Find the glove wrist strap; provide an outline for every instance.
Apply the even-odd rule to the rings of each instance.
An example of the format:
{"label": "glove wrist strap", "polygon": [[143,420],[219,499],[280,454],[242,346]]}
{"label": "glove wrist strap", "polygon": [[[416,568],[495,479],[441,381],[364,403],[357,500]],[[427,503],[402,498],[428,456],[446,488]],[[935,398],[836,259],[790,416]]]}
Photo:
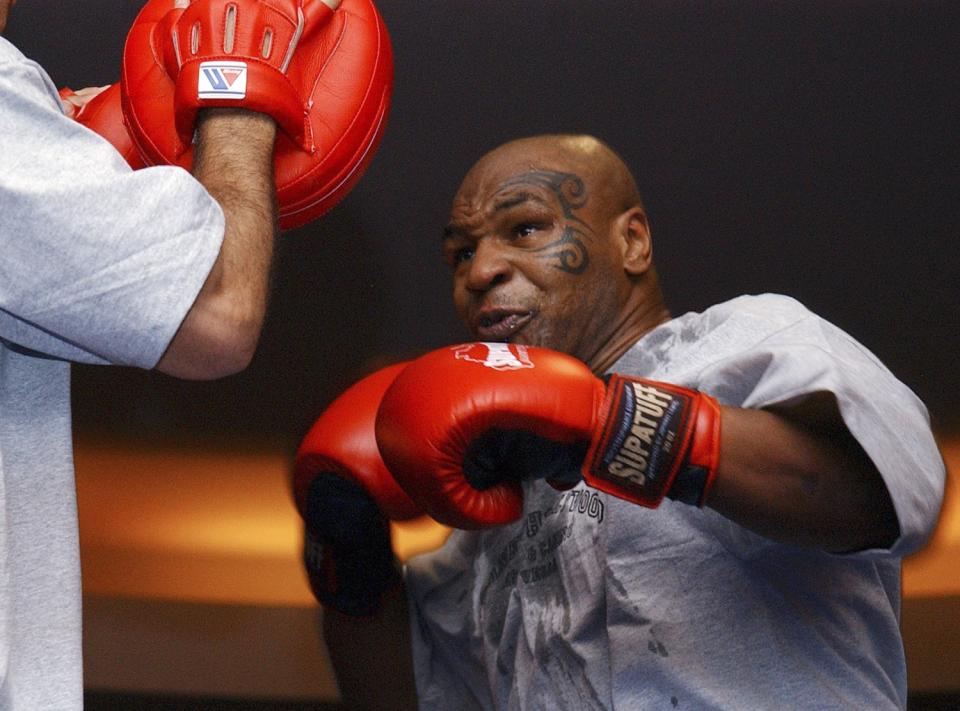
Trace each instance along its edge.
{"label": "glove wrist strap", "polygon": [[581,471],[587,484],[623,499],[651,508],[658,506],[665,496],[692,505],[703,506],[715,476],[719,455],[720,408],[716,400],[700,392],[671,384],[613,374],[610,378],[605,398],[600,410],[600,420]]}

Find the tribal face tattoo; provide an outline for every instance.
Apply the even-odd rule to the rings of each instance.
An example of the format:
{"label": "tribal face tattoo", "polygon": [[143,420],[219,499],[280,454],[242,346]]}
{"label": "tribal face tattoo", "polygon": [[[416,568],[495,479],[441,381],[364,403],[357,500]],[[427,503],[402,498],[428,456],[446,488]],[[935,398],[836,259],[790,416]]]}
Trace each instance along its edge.
{"label": "tribal face tattoo", "polygon": [[609,232],[613,213],[598,195],[591,195],[589,180],[572,171],[531,167],[529,159],[483,162],[469,174],[456,197],[443,238],[443,256],[453,272],[454,302],[458,313],[477,340],[518,342],[561,350],[586,359],[597,341],[603,338],[618,309],[617,255]]}
{"label": "tribal face tattoo", "polygon": [[589,255],[583,239],[587,237],[586,232],[593,236],[589,226],[573,212],[586,204],[587,196],[584,184],[581,178],[575,174],[552,171],[532,171],[506,181],[501,187],[502,191],[531,184],[542,186],[555,196],[566,221],[561,236],[554,242],[534,250],[538,258],[546,261],[554,268],[574,274],[582,274],[589,264]]}

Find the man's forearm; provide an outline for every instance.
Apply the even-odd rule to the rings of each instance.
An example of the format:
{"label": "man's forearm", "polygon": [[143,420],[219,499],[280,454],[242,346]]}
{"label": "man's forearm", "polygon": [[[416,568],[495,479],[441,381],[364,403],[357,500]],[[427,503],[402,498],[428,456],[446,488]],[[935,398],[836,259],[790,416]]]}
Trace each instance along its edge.
{"label": "man's forearm", "polygon": [[276,132],[275,122],[267,116],[243,110],[214,109],[201,112],[198,122],[193,173],[221,206],[225,217],[225,232],[221,251],[198,297],[157,369],[186,379],[217,377],[241,370],[248,364],[256,348],[266,311],[276,231],[276,203],[273,174],[273,149]]}
{"label": "man's forearm", "polygon": [[333,610],[324,610],[323,632],[345,707],[362,711],[414,711],[417,707],[412,658],[408,606],[404,589],[399,587],[384,595],[379,611],[374,617],[364,618],[351,617]]}
{"label": "man's forearm", "polygon": [[720,461],[715,483],[707,505],[746,528],[783,543],[817,547],[833,552],[843,552],[891,545],[900,532],[889,494],[879,472],[837,417],[831,425],[816,422],[811,427],[793,417],[762,410],[723,408]]}

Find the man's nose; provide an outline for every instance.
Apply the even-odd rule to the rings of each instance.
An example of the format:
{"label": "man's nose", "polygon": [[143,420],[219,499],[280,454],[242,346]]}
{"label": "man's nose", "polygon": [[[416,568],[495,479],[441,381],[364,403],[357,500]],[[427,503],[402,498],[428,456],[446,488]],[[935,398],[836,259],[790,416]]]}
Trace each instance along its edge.
{"label": "man's nose", "polygon": [[494,243],[481,241],[476,247],[467,272],[466,287],[473,291],[485,291],[507,280],[512,272],[512,265],[503,249]]}

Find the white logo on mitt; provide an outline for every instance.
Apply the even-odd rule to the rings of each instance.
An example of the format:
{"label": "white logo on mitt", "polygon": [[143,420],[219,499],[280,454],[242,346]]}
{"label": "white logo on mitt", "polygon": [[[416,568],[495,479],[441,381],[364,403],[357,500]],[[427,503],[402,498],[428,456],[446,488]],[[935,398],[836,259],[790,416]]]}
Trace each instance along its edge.
{"label": "white logo on mitt", "polygon": [[247,66],[245,62],[239,61],[206,61],[201,63],[198,80],[198,99],[214,99],[219,98],[240,100],[246,97],[247,73]]}

